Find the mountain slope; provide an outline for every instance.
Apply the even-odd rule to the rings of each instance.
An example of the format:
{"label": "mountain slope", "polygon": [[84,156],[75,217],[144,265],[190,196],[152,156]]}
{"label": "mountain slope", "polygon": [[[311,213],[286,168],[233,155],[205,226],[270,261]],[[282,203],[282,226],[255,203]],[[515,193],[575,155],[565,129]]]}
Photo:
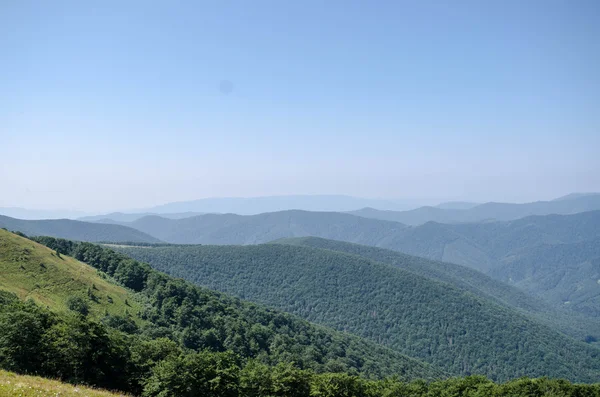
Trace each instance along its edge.
{"label": "mountain slope", "polygon": [[126,395],[122,393],[105,391],[83,386],[76,386],[49,379],[34,376],[20,375],[6,371],[0,370],[0,397],[16,396],[25,397],[54,397],[58,396],[65,397],[125,397]]}
{"label": "mountain slope", "polygon": [[[494,279],[480,272],[463,266],[445,262],[434,261],[409,255],[395,251],[362,245],[313,237],[280,239],[274,243],[302,246],[325,249],[356,255],[379,262],[393,265],[431,279],[448,283],[459,289],[471,292],[475,295],[532,316],[550,326],[555,327],[570,335],[582,340],[589,339],[590,335],[600,334],[600,321],[593,320],[566,310],[557,310],[551,305],[541,300],[537,299],[517,288]],[[597,302],[591,300],[588,304],[599,306]],[[515,263],[515,269],[520,269],[519,263]],[[574,278],[579,278],[577,274]]]}
{"label": "mountain slope", "polygon": [[[86,267],[93,273],[99,271],[106,274],[109,279],[118,280],[133,289],[128,291],[131,299],[143,302],[139,316],[145,321],[142,336],[169,337],[183,347],[193,350],[233,351],[244,360],[255,358],[267,364],[276,364],[280,362],[293,362],[300,367],[322,372],[349,372],[374,377],[397,375],[403,379],[425,378],[430,379],[442,377],[444,372],[431,366],[368,340],[312,324],[293,315],[269,309],[196,286],[153,270],[148,266],[107,248],[92,244],[42,237],[37,239],[53,249],[62,252],[61,256],[66,259],[68,253],[88,264],[77,264]],[[9,253],[1,264],[7,268],[15,268],[23,261],[11,259],[14,253],[25,247],[34,252],[29,256],[33,267],[40,254],[54,252],[30,240],[2,231],[9,238],[3,239],[2,250]],[[0,290],[19,291],[29,280],[2,272],[0,276]],[[62,279],[69,281],[71,274],[67,265],[57,261],[56,272],[63,272]],[[61,285],[54,285],[53,294],[64,295]]]}
{"label": "mountain slope", "polygon": [[91,315],[98,318],[106,314],[123,315],[127,312],[134,314],[141,310],[141,304],[124,288],[108,281],[100,276],[95,269],[68,256],[59,254],[43,245],[0,229],[0,289],[14,293],[22,299],[32,299],[42,305],[48,306],[55,311],[66,311],[68,299],[74,296],[84,297],[88,302]]}
{"label": "mountain slope", "polygon": [[420,358],[459,374],[482,373],[497,379],[506,379],[521,376],[552,376],[583,380],[594,379],[600,372],[600,350],[570,338],[522,315],[444,283],[440,283],[399,268],[371,261],[356,256],[321,249],[273,244],[254,246],[179,246],[144,248],[121,246],[119,251],[148,262],[155,268],[209,287],[297,314],[309,320],[351,332],[389,346],[400,352]]}
{"label": "mountain slope", "polygon": [[422,207],[407,211],[384,211],[372,208],[363,208],[349,213],[369,218],[399,222],[409,225],[420,225],[431,221],[441,223],[454,223],[477,222],[493,220],[502,221],[507,221],[535,215],[561,214],[565,215],[596,210],[600,210],[600,194],[575,194],[551,201],[542,201],[522,204],[489,202],[464,209],[437,207]]}
{"label": "mountain slope", "polygon": [[[515,260],[529,250],[541,244],[568,244],[586,241],[600,240],[600,211],[585,212],[572,215],[552,215],[528,217],[512,221],[458,224],[443,224],[431,222],[418,226],[408,227],[400,223],[364,218],[347,214],[298,211],[284,211],[250,216],[243,216],[232,214],[212,214],[176,220],[171,220],[156,216],[144,217],[127,225],[171,243],[196,244],[259,244],[282,238],[313,236],[385,248],[431,259],[463,265],[488,274],[500,280],[512,283],[510,275],[502,271],[508,259]],[[535,295],[554,304],[569,301],[568,309],[594,316],[596,311],[588,305],[584,307],[580,297],[591,298],[590,302],[595,302],[593,296],[600,292],[589,280],[592,275],[593,257],[570,265],[592,266],[589,270],[574,273],[586,278],[571,278],[555,285],[545,282],[536,286],[534,277],[531,283],[523,283],[518,286]],[[540,266],[535,257],[529,255],[527,263],[520,261],[522,265],[539,269],[540,280],[544,280],[546,267]],[[583,294],[572,295],[572,289],[582,287],[587,291]]]}
{"label": "mountain slope", "polygon": [[490,274],[496,278],[513,284],[533,295],[538,295],[557,305],[566,305],[590,316],[600,317],[600,240],[587,241],[567,244],[544,244],[512,253],[503,258],[500,265],[492,270]]}
{"label": "mountain slope", "polygon": [[0,216],[0,228],[5,228],[12,231],[18,231],[27,235],[34,236],[50,236],[82,241],[97,242],[101,241],[120,242],[135,242],[156,243],[161,241],[156,238],[132,228],[120,225],[91,223],[65,219],[53,220],[24,220],[12,218],[4,216]]}
{"label": "mountain slope", "polygon": [[432,259],[460,264],[484,272],[497,279],[514,285],[549,302],[562,305],[566,301],[570,309],[592,316],[598,316],[599,307],[595,303],[600,295],[599,273],[597,263],[600,234],[600,210],[570,215],[534,216],[508,222],[499,222],[449,225],[430,222],[421,226],[405,229],[388,242],[384,247]]}

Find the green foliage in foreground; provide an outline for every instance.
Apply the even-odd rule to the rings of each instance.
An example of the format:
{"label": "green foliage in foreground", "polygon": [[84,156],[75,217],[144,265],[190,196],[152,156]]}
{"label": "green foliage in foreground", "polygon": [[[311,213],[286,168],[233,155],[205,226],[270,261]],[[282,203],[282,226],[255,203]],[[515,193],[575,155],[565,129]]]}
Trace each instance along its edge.
{"label": "green foliage in foreground", "polygon": [[[136,334],[128,334],[112,329],[77,312],[56,314],[40,307],[31,301],[23,302],[11,294],[0,291],[0,367],[14,372],[34,374],[61,379],[68,382],[95,386],[150,397],[185,397],[206,396],[229,397],[258,397],[269,396],[310,397],[456,396],[600,396],[600,385],[577,385],[561,380],[539,379],[521,379],[502,384],[496,384],[481,376],[452,379],[427,383],[423,381],[402,382],[397,378],[370,380],[346,373],[317,373],[309,369],[301,369],[291,363],[282,363],[271,366],[256,360],[244,360],[232,351],[216,352],[205,350],[194,352],[180,347],[170,339],[160,338],[152,340]],[[0,384],[0,391],[6,388]]]}

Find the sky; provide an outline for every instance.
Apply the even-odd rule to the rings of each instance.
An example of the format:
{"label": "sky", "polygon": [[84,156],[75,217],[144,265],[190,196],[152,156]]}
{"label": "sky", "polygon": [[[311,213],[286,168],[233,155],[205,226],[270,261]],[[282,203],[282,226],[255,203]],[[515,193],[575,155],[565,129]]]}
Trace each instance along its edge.
{"label": "sky", "polygon": [[465,1],[333,1],[59,1],[0,0],[0,207],[97,211],[147,207],[168,202],[213,197],[246,197],[294,194],[343,194],[363,197],[522,202],[551,198],[577,191],[600,191],[600,2],[595,0]]}

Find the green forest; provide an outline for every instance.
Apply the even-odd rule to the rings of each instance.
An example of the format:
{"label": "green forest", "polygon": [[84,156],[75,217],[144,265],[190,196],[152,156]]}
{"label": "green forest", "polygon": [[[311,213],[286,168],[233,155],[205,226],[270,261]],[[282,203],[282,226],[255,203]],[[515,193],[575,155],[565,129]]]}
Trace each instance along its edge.
{"label": "green forest", "polygon": [[[361,338],[311,324],[294,316],[199,287],[155,270],[148,265],[103,246],[47,237],[33,239],[51,248],[52,264],[37,264],[44,246],[0,230],[0,257],[6,269],[37,269],[47,272],[73,257],[93,267],[98,279],[123,286],[128,295],[121,313],[109,309],[111,302],[99,299],[104,287],[98,280],[89,287],[88,293],[67,298],[63,307],[43,305],[43,300],[21,300],[13,293],[0,291],[0,368],[17,373],[35,375],[142,396],[332,396],[480,396],[497,395],[548,396],[552,395],[597,396],[600,390],[599,384],[575,384],[566,380],[542,378],[536,379],[519,377],[499,383],[479,375],[456,378],[451,373]],[[103,313],[89,309],[99,302],[107,308]],[[50,293],[56,294],[58,286],[49,286]],[[85,282],[96,280],[87,275]]]}
{"label": "green forest", "polygon": [[257,359],[244,360],[240,355],[230,351],[213,351],[206,349],[195,352],[184,348],[166,337],[147,338],[136,334],[131,323],[126,320],[97,322],[88,318],[80,307],[62,315],[57,315],[31,302],[22,302],[13,295],[0,292],[0,367],[20,373],[40,375],[79,384],[86,384],[143,396],[178,397],[208,396],[223,397],[256,397],[273,396],[306,397],[451,396],[600,396],[600,384],[590,385],[575,384],[562,380],[520,378],[499,385],[481,376],[474,376],[433,381],[417,380],[406,382],[397,377],[381,379],[368,379],[351,373],[318,373],[311,369],[301,369],[290,361],[269,365]]}
{"label": "green forest", "polygon": [[254,246],[212,246],[188,245],[150,248],[122,247],[116,248],[139,260],[150,263],[154,268],[201,285],[298,315],[310,321],[351,333],[384,345],[404,354],[424,360],[455,375],[483,374],[495,380],[506,380],[519,376],[549,376],[589,382],[597,378],[600,367],[600,349],[565,335],[523,314],[442,282],[436,281],[397,267],[368,260],[361,257],[327,250],[284,245],[267,244]]}

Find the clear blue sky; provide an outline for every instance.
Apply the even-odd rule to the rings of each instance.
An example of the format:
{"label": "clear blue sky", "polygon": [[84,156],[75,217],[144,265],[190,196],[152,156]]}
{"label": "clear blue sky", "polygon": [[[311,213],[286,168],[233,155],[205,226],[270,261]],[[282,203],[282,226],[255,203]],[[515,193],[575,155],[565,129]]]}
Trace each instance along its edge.
{"label": "clear blue sky", "polygon": [[[86,1],[49,1],[3,0],[0,9],[0,206],[102,210],[142,207],[165,202],[219,196],[251,196],[289,194],[345,194],[369,197],[525,201],[550,198],[573,191],[600,191],[600,2],[596,0],[464,1]],[[219,89],[222,81],[232,82],[232,91],[226,94]]]}

